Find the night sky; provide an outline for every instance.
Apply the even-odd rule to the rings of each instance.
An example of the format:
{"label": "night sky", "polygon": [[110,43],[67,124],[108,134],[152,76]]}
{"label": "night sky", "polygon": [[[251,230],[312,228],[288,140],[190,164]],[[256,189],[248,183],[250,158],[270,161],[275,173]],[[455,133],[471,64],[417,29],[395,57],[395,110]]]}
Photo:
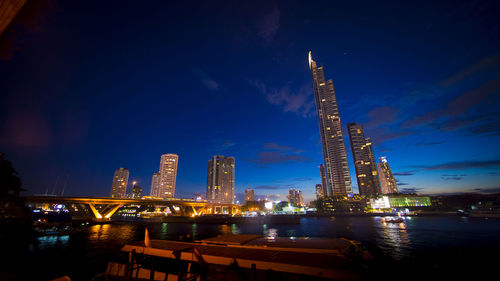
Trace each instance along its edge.
{"label": "night sky", "polygon": [[129,184],[134,180],[149,194],[152,174],[158,170],[161,153],[175,153],[180,156],[175,197],[191,198],[195,192],[205,196],[208,159],[217,154],[236,157],[236,192],[240,201],[244,189],[250,186],[260,195],[280,194],[283,201],[290,186],[304,190],[306,202],[314,198],[314,185],[321,182],[318,167],[322,160],[317,118],[307,57],[309,49],[317,63],[324,66],[327,79],[333,79],[339,104],[354,191],[358,192],[351,152],[345,126],[351,122],[362,123],[375,146],[375,157],[386,156],[402,191],[423,193],[500,192],[500,28],[496,1],[405,2],[295,1],[207,1],[180,3],[169,1],[48,1],[35,7],[27,5],[0,38],[0,149],[18,170],[27,194],[51,193],[55,183],[58,194],[67,178],[65,195],[109,196],[114,169],[125,167],[130,170]]}

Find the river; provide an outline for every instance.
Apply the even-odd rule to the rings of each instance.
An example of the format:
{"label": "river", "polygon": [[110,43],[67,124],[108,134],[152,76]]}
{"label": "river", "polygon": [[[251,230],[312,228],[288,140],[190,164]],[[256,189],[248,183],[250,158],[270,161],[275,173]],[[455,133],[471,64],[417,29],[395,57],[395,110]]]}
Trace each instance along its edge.
{"label": "river", "polygon": [[309,217],[301,219],[300,224],[260,225],[261,224],[231,225],[175,223],[118,223],[90,225],[84,232],[65,236],[44,236],[15,253],[8,253],[8,262],[3,262],[3,266],[9,266],[9,270],[16,273],[12,278],[47,280],[64,275],[70,276],[72,280],[89,280],[96,274],[104,271],[108,260],[128,241],[143,240],[145,227],[149,230],[151,239],[186,239],[187,235],[196,239],[206,238],[222,234],[259,234],[265,236],[290,237],[312,237],[335,238],[343,237],[360,241],[375,256],[372,268],[375,276],[391,276],[405,274],[406,278],[431,276],[444,278],[466,274],[473,276],[494,272],[498,258],[489,258],[490,254],[498,255],[500,248],[500,220],[453,217],[407,217],[404,223],[384,223],[380,217],[354,217],[320,218]]}

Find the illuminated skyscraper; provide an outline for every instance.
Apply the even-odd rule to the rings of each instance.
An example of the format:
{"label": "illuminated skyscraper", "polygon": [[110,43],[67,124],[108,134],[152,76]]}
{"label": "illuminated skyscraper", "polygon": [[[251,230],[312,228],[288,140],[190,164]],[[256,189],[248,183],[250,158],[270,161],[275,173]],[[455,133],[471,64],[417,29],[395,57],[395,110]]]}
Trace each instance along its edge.
{"label": "illuminated skyscraper", "polygon": [[300,190],[291,188],[289,191],[288,199],[290,204],[291,203],[294,204],[299,207],[304,206],[303,196],[302,195],[302,191]]}
{"label": "illuminated skyscraper", "polygon": [[329,193],[329,195],[336,196],[343,196],[348,194],[352,194],[352,187],[349,170],[345,145],[342,130],[336,96],[332,80],[325,81],[323,67],[317,67],[316,63],[311,56],[311,52],[309,52],[309,65],[312,75],[315,99],[319,122],[319,127],[323,153],[324,163],[326,167],[326,177]]}
{"label": "illuminated skyscraper", "polygon": [[133,183],[131,194],[131,198],[140,199],[142,196],[142,187],[141,187],[137,185],[136,186],[136,182]]}
{"label": "illuminated skyscraper", "polygon": [[379,179],[377,169],[370,139],[365,137],[362,124],[350,123],[347,125],[353,157],[355,168],[359,191],[360,195],[371,197],[377,197],[381,192]]}
{"label": "illuminated skyscraper", "polygon": [[159,179],[158,192],[157,197],[165,198],[174,198],[175,194],[176,177],[177,173],[178,161],[178,155],[174,154],[163,154],[161,157],[159,173]]}
{"label": "illuminated skyscraper", "polygon": [[398,193],[398,190],[397,186],[396,181],[392,173],[388,163],[386,159],[386,157],[380,157],[379,160],[380,161],[377,165],[380,176],[380,181],[383,195],[384,194]]}
{"label": "illuminated skyscraper", "polygon": [[316,194],[316,199],[324,198],[326,196],[324,196],[322,184],[316,184],[315,188]]}
{"label": "illuminated skyscraper", "polygon": [[206,197],[208,201],[214,202],[229,203],[233,203],[234,199],[235,167],[235,157],[226,157],[221,155],[217,155],[212,157],[208,162],[207,186]]}
{"label": "illuminated skyscraper", "polygon": [[328,188],[327,184],[325,168],[323,164],[320,164],[319,169],[320,169],[321,185],[323,197],[327,197],[329,196],[328,192]]}
{"label": "illuminated skyscraper", "polygon": [[112,184],[110,195],[110,197],[117,198],[125,198],[129,175],[129,170],[125,168],[120,168],[115,171]]}
{"label": "illuminated skyscraper", "polygon": [[255,201],[255,199],[254,190],[249,188],[248,187],[245,191],[245,202],[251,201]]}
{"label": "illuminated skyscraper", "polygon": [[160,174],[159,172],[155,172],[152,177],[152,181],[151,185],[150,196],[157,197],[158,197],[158,193],[160,180]]}

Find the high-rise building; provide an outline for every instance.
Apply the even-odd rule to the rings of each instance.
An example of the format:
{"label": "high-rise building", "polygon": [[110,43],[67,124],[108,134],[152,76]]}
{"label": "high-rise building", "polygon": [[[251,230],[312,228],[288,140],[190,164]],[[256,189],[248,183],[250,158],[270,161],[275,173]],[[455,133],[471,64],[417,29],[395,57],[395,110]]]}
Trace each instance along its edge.
{"label": "high-rise building", "polygon": [[288,197],[289,203],[294,204],[297,206],[304,206],[303,196],[302,195],[302,191],[297,189],[292,188],[289,190],[289,194]]}
{"label": "high-rise building", "polygon": [[110,197],[117,198],[125,198],[129,175],[129,170],[125,168],[120,168],[115,171],[113,179],[112,184],[110,195]]}
{"label": "high-rise building", "polygon": [[320,164],[319,168],[320,172],[321,182],[322,193],[324,197],[328,197],[328,188],[327,184],[325,168],[323,164]]}
{"label": "high-rise building", "polygon": [[380,157],[379,159],[380,163],[377,163],[378,171],[380,175],[380,181],[383,195],[384,194],[389,194],[398,193],[398,189],[397,186],[396,181],[391,170],[387,161],[386,157]]}
{"label": "high-rise building", "polygon": [[208,162],[207,184],[206,199],[212,202],[233,203],[234,199],[235,167],[235,157],[227,157],[220,155],[216,155],[211,158]]}
{"label": "high-rise building", "polygon": [[370,197],[377,197],[381,192],[379,178],[377,171],[377,168],[370,139],[365,137],[363,128],[361,124],[351,123],[347,125],[355,169],[358,186],[360,195]]}
{"label": "high-rise building", "polygon": [[316,198],[318,199],[326,197],[324,196],[322,184],[316,184],[315,188],[316,194]]}
{"label": "high-rise building", "polygon": [[245,202],[251,201],[255,201],[255,199],[254,190],[249,188],[248,187],[245,191]]}
{"label": "high-rise building", "polygon": [[160,180],[160,174],[159,172],[155,172],[152,176],[152,181],[151,185],[150,196],[154,197],[158,197],[158,193]]}
{"label": "high-rise building", "polygon": [[142,196],[142,187],[141,187],[137,185],[136,186],[136,182],[133,183],[131,194],[131,198],[140,199]]}
{"label": "high-rise building", "polygon": [[311,56],[311,52],[309,52],[309,66],[312,75],[316,106],[318,117],[320,134],[322,146],[324,162],[326,169],[326,177],[329,195],[334,196],[344,196],[348,194],[352,194],[352,187],[347,159],[347,155],[342,130],[339,112],[334,86],[332,80],[325,81],[323,67],[317,67],[316,63]]}
{"label": "high-rise building", "polygon": [[178,155],[174,154],[163,154],[161,157],[159,173],[160,174],[159,179],[158,192],[157,197],[165,198],[174,198],[175,194],[176,177],[177,173],[178,161]]}

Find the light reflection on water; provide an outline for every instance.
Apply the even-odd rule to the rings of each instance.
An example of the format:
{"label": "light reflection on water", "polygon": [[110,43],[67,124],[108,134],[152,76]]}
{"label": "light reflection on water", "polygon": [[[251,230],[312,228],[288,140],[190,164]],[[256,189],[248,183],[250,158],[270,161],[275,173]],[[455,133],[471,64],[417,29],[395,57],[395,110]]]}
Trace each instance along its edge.
{"label": "light reflection on water", "polygon": [[379,217],[375,217],[374,220],[377,224],[376,230],[380,241],[378,242],[379,246],[385,253],[389,255],[396,260],[401,260],[409,255],[409,251],[411,247],[411,243],[407,229],[406,222],[396,223],[387,223],[384,219]]}

